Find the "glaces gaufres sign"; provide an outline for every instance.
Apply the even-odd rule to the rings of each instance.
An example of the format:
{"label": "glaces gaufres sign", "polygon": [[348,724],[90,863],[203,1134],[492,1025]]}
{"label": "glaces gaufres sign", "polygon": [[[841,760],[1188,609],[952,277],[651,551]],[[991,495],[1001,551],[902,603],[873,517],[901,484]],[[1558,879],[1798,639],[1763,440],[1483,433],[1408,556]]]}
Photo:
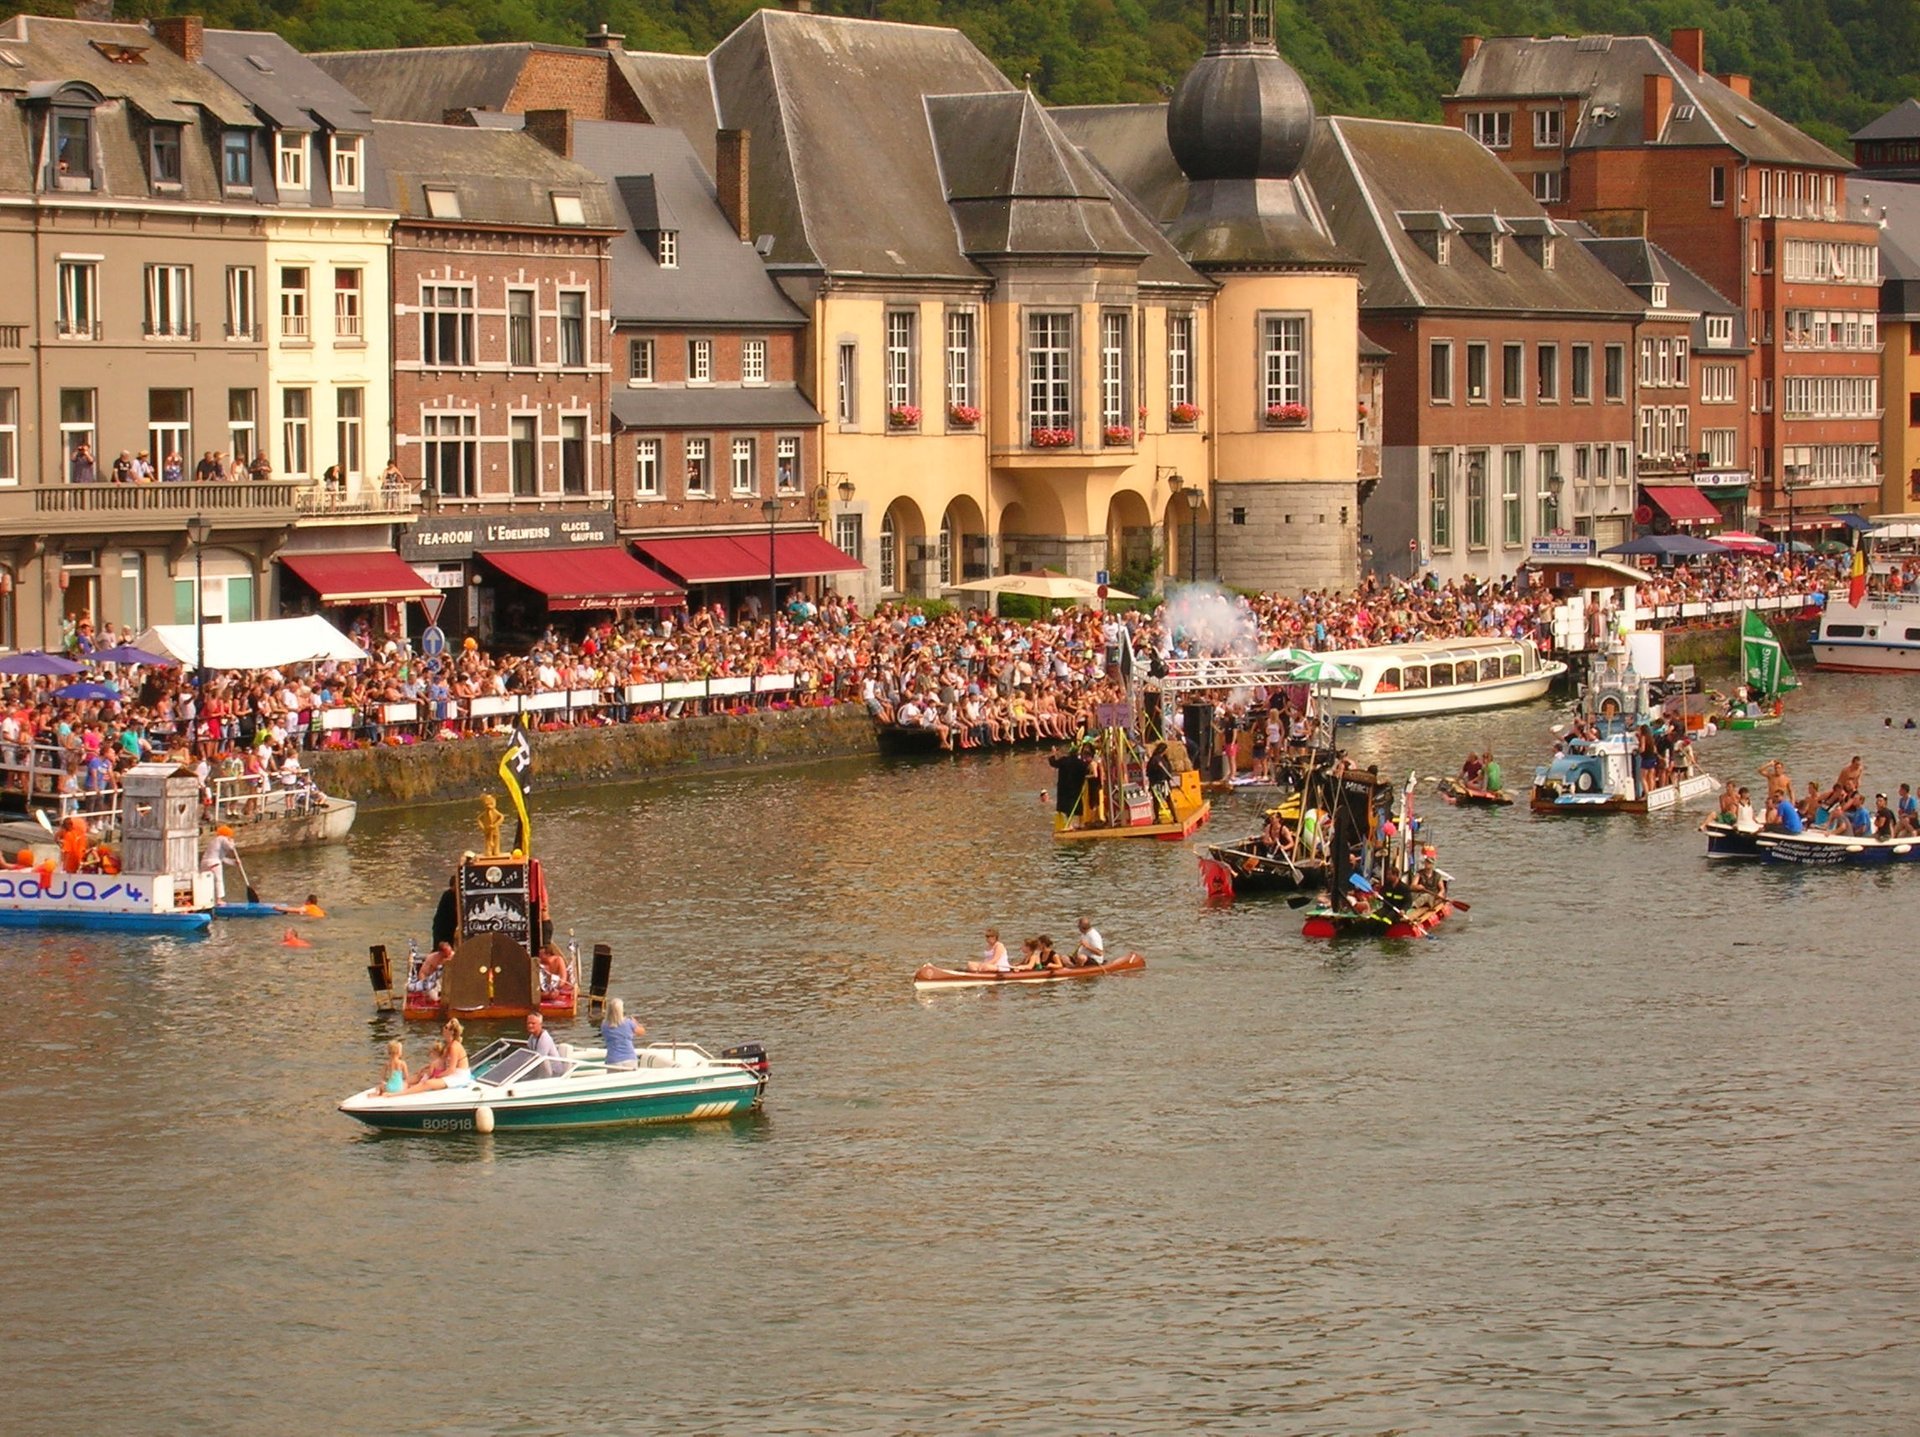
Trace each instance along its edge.
{"label": "glaces gaufres sign", "polygon": [[573,511],[421,517],[401,540],[400,557],[409,562],[465,559],[477,552],[524,550],[560,550],[617,544],[613,514],[608,510]]}

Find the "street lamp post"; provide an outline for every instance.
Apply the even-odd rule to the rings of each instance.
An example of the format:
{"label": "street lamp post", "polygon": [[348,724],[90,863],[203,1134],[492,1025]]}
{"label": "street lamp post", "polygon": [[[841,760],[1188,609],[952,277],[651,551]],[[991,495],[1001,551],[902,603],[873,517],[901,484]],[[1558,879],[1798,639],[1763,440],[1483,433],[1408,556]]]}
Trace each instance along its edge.
{"label": "street lamp post", "polygon": [[212,533],[213,524],[202,516],[197,515],[186,520],[186,535],[194,550],[195,570],[194,595],[194,614],[196,643],[195,686],[197,702],[203,701],[205,676],[204,621],[204,548]]}
{"label": "street lamp post", "polygon": [[1197,485],[1186,487],[1183,493],[1189,512],[1189,537],[1190,559],[1189,581],[1195,583],[1199,582],[1198,549],[1198,527],[1201,496]]}
{"label": "street lamp post", "polygon": [[768,522],[769,562],[767,618],[770,632],[774,621],[777,604],[776,522],[780,511],[780,506],[777,500],[770,498],[762,502],[762,511]]}

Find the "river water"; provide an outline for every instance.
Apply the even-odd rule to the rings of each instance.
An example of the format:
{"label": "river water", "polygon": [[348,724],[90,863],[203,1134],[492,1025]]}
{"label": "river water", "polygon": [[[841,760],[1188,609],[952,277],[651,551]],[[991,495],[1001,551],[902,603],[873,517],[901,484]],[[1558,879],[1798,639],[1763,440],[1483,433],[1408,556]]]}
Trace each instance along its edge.
{"label": "river water", "polygon": [[[372,1078],[397,1021],[371,1011],[365,945],[419,934],[457,851],[474,843],[470,804],[367,815],[345,847],[257,856],[251,876],[270,898],[318,891],[331,911],[308,951],[280,947],[277,923],[228,923],[193,943],[9,932],[0,985],[15,1037],[0,1053],[0,1263],[7,1432],[1254,1432],[1912,1432],[1920,1422],[1920,1132],[1912,1095],[1920,1048],[1915,875],[1708,868],[1690,815],[1586,821],[1435,807],[1433,833],[1472,915],[1423,944],[1333,948],[1309,942],[1280,900],[1209,910],[1185,845],[1050,843],[1043,759],[1025,754],[938,761],[864,761],[546,796],[536,816],[562,926],[615,947],[615,988],[657,1036],[768,1043],[775,1069],[764,1114],[726,1124],[595,1135],[397,1138],[366,1134],[331,1105]],[[1710,769],[1747,775],[1777,750],[1802,784],[1863,753],[1873,787],[1920,779],[1920,694],[1909,680],[1819,677],[1778,732],[1706,740]],[[969,957],[983,925],[1065,936],[1083,908],[1149,971],[1093,984],[915,997],[908,978],[920,960]],[[1519,784],[1544,749],[1548,706],[1362,730],[1350,749],[1390,773],[1450,771],[1466,745],[1492,743]],[[1214,834],[1251,830],[1258,800],[1237,794],[1217,805]]]}

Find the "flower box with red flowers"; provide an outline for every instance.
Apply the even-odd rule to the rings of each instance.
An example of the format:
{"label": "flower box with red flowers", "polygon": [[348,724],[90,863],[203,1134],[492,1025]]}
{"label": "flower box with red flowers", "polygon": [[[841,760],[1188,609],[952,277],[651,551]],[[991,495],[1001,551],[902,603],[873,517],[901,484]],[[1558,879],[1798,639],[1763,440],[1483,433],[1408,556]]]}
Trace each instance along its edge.
{"label": "flower box with red flowers", "polygon": [[982,416],[980,408],[971,405],[955,403],[948,406],[947,415],[950,426],[961,428],[972,428],[977,426]]}
{"label": "flower box with red flowers", "polygon": [[1196,423],[1202,412],[1198,406],[1191,403],[1183,402],[1172,405],[1169,410],[1169,421],[1177,425],[1192,425]]}
{"label": "flower box with red flowers", "polygon": [[1272,425],[1286,427],[1304,426],[1308,418],[1308,411],[1305,405],[1295,403],[1268,405],[1266,412],[1267,422]]}
{"label": "flower box with red flowers", "polygon": [[1103,443],[1110,447],[1118,447],[1130,445],[1134,439],[1134,430],[1128,425],[1108,425],[1103,430]]}
{"label": "flower box with red flowers", "polygon": [[910,405],[891,406],[888,411],[888,422],[890,427],[896,429],[910,429],[917,428],[921,422],[922,412],[919,407]]}
{"label": "flower box with red flowers", "polygon": [[1064,448],[1073,446],[1077,440],[1076,432],[1070,428],[1035,427],[1031,430],[1030,437],[1031,445],[1036,448]]}

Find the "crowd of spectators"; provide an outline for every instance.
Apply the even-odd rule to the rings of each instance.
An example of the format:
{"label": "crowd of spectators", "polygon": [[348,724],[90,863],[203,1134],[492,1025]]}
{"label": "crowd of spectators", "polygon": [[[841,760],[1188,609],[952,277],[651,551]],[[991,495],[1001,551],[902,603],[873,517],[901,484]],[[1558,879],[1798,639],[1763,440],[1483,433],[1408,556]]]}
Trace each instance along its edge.
{"label": "crowd of spectators", "polygon": [[[1150,668],[1153,656],[1298,647],[1314,651],[1482,634],[1532,637],[1551,647],[1550,595],[1524,580],[1366,584],[1346,594],[1211,596],[1203,621],[1187,603],[1115,616],[1077,607],[1028,621],[887,603],[866,614],[842,596],[796,600],[774,621],[733,622],[707,609],[601,623],[572,638],[551,631],[521,652],[493,652],[468,638],[436,665],[361,622],[351,630],[370,658],[266,670],[210,672],[202,690],[185,667],[102,669],[97,676],[122,686],[119,699],[57,698],[63,679],[0,676],[0,766],[18,770],[33,747],[59,750],[59,784],[71,794],[111,789],[116,770],[151,756],[203,762],[228,775],[288,772],[310,748],[448,741],[505,727],[522,706],[540,727],[657,721],[757,707],[863,702],[878,722],[893,723],[906,703],[918,714],[974,707],[993,731],[1011,736],[1072,732],[1090,704],[1118,695],[1115,667],[1124,646]],[[1726,557],[1648,578],[1641,604],[1764,596],[1825,589],[1835,562]],[[68,639],[74,657],[135,636],[94,632],[83,622]]]}

